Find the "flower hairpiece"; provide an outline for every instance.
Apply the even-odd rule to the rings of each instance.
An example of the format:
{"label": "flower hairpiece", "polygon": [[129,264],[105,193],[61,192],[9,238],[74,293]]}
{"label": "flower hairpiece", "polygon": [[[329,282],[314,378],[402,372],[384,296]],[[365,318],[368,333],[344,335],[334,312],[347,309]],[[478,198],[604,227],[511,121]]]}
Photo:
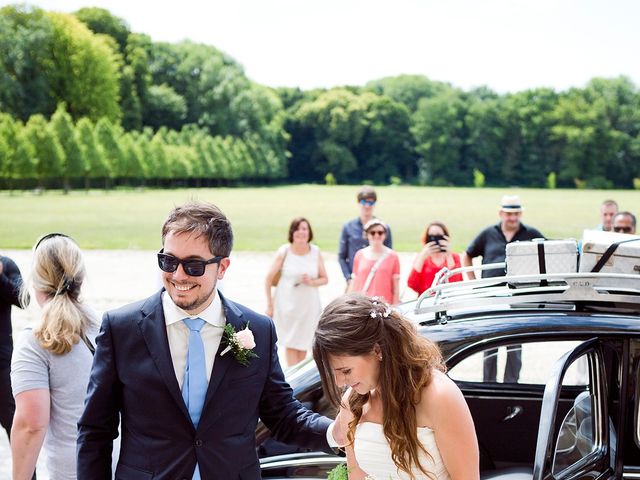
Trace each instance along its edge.
{"label": "flower hairpiece", "polygon": [[[370,299],[372,299],[373,307],[370,313],[370,317],[373,318],[379,317],[380,318],[387,318],[391,313],[391,307],[377,296],[375,296]],[[385,308],[382,312],[378,308],[379,305]]]}

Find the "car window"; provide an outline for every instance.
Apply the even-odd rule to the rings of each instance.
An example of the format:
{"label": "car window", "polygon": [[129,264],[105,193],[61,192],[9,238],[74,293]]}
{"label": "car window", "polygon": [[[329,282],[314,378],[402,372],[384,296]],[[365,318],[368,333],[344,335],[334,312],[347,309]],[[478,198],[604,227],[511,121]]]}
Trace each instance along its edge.
{"label": "car window", "polygon": [[[588,384],[587,389],[576,396],[570,409],[563,418],[556,444],[553,465],[553,471],[554,475],[574,464],[597,449],[594,439],[594,425],[592,413],[594,409],[594,399],[592,386]],[[586,365],[586,355],[577,359]],[[573,386],[563,381],[563,388]]]}
{"label": "car window", "polygon": [[[489,348],[471,355],[461,361],[449,370],[449,375],[453,380],[465,382],[488,382],[534,384],[545,385],[555,363],[563,354],[573,349],[581,342],[577,341],[540,341],[520,344],[513,344],[496,348]],[[588,380],[586,360],[574,362],[564,378],[568,385],[586,385]]]}

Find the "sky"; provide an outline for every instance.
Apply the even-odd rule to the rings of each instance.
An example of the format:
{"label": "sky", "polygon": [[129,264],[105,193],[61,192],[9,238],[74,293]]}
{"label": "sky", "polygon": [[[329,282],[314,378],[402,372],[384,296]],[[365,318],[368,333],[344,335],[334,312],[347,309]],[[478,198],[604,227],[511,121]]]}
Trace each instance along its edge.
{"label": "sky", "polygon": [[[124,19],[133,31],[147,34],[155,41],[177,42],[186,39],[214,46],[230,55],[243,66],[248,77],[259,83],[273,87],[286,86],[306,89],[347,85],[363,85],[371,80],[403,74],[418,74],[465,89],[486,86],[500,93],[513,92],[536,87],[551,87],[558,91],[584,86],[591,78],[627,75],[640,88],[640,0],[284,0],[181,0],[169,2],[162,0],[22,0],[44,9],[71,12],[85,6],[101,7]],[[0,5],[17,3],[0,0]]]}

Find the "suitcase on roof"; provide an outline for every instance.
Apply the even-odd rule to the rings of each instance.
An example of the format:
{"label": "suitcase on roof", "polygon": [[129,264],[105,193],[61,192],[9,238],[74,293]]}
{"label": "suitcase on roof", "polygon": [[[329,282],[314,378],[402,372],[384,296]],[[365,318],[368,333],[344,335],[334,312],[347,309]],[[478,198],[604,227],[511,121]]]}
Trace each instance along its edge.
{"label": "suitcase on roof", "polygon": [[579,272],[595,272],[629,274],[640,274],[640,236],[620,233],[589,230],[585,230],[583,235],[581,257],[579,267]]}
{"label": "suitcase on roof", "polygon": [[576,273],[578,264],[577,243],[572,239],[567,240],[538,240],[507,243],[506,248],[506,266],[507,276],[534,275],[548,273]]}

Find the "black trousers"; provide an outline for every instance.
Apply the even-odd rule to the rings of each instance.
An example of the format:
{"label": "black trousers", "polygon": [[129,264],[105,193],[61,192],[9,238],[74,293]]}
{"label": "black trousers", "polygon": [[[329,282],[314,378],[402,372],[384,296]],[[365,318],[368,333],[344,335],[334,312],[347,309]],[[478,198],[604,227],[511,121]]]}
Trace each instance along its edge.
{"label": "black trousers", "polygon": [[[522,363],[522,345],[511,345],[507,347],[507,358],[505,368],[503,383],[517,383],[521,369]],[[496,382],[497,378],[497,359],[498,349],[484,351],[483,376],[483,380],[486,382]]]}
{"label": "black trousers", "polygon": [[11,389],[10,372],[10,366],[0,368],[0,424],[6,431],[9,438],[15,409],[15,404]]}

